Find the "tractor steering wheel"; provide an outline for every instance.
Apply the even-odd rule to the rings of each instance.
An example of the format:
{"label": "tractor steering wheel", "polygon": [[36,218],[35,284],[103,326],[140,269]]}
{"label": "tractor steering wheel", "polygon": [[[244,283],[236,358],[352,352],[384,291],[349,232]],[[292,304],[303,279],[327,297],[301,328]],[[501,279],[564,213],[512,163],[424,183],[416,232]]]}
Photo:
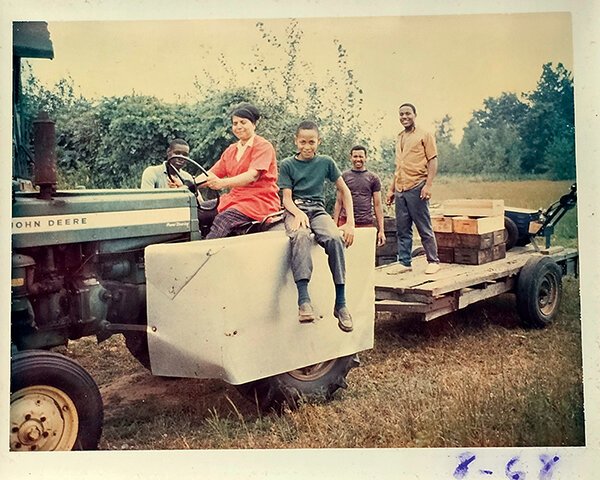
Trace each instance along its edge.
{"label": "tractor steering wheel", "polygon": [[220,199],[220,195],[218,191],[216,191],[217,196],[215,199],[204,201],[198,198],[199,194],[197,186],[206,182],[206,179],[198,183],[192,174],[193,182],[190,181],[183,178],[176,167],[170,161],[174,159],[181,159],[194,165],[208,178],[209,174],[207,170],[200,164],[188,157],[181,155],[172,155],[167,161],[167,172],[170,179],[173,180],[173,174],[177,176],[181,183],[187,187],[196,197],[199,209],[205,211],[212,211],[217,209]]}

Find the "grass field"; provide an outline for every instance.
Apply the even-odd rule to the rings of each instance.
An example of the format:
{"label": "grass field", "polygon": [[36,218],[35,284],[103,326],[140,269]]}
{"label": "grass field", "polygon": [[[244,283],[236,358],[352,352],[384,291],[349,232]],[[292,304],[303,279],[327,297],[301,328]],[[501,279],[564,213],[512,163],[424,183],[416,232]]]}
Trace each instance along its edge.
{"label": "grass field", "polygon": [[[585,443],[584,431],[579,288],[577,279],[565,276],[563,300],[557,320],[545,330],[528,330],[521,327],[516,313],[514,296],[507,294],[469,307],[426,324],[410,319],[381,314],[377,317],[374,348],[361,354],[362,366],[351,371],[348,377],[349,388],[338,393],[334,401],[326,404],[303,405],[296,411],[286,411],[281,415],[260,413],[231,386],[217,380],[173,379],[150,376],[128,353],[119,334],[97,346],[91,337],[70,343],[63,351],[84,365],[100,385],[105,405],[105,425],[100,447],[106,450],[175,449],[318,448],[529,446],[579,446]],[[460,197],[503,198],[509,206],[544,208],[568,191],[569,182],[537,182],[467,183],[448,180],[437,182],[434,192],[435,201]],[[557,241],[576,243],[576,215],[557,234]]]}

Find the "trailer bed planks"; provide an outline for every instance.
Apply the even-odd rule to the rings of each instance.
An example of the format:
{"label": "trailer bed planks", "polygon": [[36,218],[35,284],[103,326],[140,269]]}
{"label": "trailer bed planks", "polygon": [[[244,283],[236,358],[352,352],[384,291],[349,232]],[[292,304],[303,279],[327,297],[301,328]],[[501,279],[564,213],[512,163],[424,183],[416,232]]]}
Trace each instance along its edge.
{"label": "trailer bed planks", "polygon": [[427,264],[425,256],[420,256],[413,259],[413,271],[398,273],[402,266],[397,263],[377,267],[375,275],[375,307],[377,312],[387,311],[402,314],[419,314],[423,320],[427,321],[463,308],[476,302],[514,290],[519,271],[532,256],[539,255],[551,256],[561,267],[564,274],[577,274],[578,250],[571,248],[555,247],[538,252],[532,245],[525,247],[516,247],[507,252],[505,258],[480,265],[440,264],[441,268],[436,274],[428,275],[424,273]]}

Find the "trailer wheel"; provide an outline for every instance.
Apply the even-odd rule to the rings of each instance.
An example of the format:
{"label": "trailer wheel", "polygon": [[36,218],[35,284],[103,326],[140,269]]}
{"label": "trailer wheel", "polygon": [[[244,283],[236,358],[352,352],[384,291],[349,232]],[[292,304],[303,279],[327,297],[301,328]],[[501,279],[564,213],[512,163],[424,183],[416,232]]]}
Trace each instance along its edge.
{"label": "trailer wheel", "polygon": [[509,217],[505,216],[504,219],[505,235],[506,249],[507,251],[514,247],[517,243],[519,238],[519,231],[517,226],[515,222]]}
{"label": "trailer wheel", "polygon": [[420,247],[416,247],[411,253],[411,257],[413,258],[426,255],[425,249],[421,246]]}
{"label": "trailer wheel", "polygon": [[551,323],[557,315],[562,293],[562,272],[557,263],[549,257],[531,257],[521,270],[518,277],[516,291],[517,309],[523,323],[526,327],[542,328]]}
{"label": "trailer wheel", "polygon": [[19,451],[96,450],[102,431],[103,417],[103,404],[97,385],[90,375],[75,361],[57,353],[42,351],[27,351],[14,355],[11,362],[10,431],[10,451]]}
{"label": "trailer wheel", "polygon": [[358,355],[354,354],[347,356],[341,357],[263,379],[237,386],[238,390],[249,400],[257,405],[261,411],[280,410],[286,405],[293,409],[297,409],[302,402],[322,402],[331,400],[338,388],[347,388],[346,377],[350,369],[359,365]]}

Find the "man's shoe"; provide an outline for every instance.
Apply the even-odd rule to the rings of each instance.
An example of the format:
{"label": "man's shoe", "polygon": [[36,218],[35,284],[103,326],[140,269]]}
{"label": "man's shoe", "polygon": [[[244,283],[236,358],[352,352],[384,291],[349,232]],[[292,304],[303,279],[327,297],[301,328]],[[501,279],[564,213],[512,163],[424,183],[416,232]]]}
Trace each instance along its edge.
{"label": "man's shoe", "polygon": [[338,308],[334,308],[334,315],[338,320],[338,325],[341,330],[345,332],[351,332],[353,329],[353,324],[351,315],[346,305]]}
{"label": "man's shoe", "polygon": [[315,319],[314,311],[310,303],[306,302],[300,305],[298,313],[298,319],[300,323],[306,323],[313,322]]}
{"label": "man's shoe", "polygon": [[390,267],[386,273],[389,275],[394,275],[406,273],[412,271],[412,267],[400,264],[391,269]]}
{"label": "man's shoe", "polygon": [[429,263],[425,270],[425,274],[433,274],[437,273],[440,269],[440,267],[439,263]]}

